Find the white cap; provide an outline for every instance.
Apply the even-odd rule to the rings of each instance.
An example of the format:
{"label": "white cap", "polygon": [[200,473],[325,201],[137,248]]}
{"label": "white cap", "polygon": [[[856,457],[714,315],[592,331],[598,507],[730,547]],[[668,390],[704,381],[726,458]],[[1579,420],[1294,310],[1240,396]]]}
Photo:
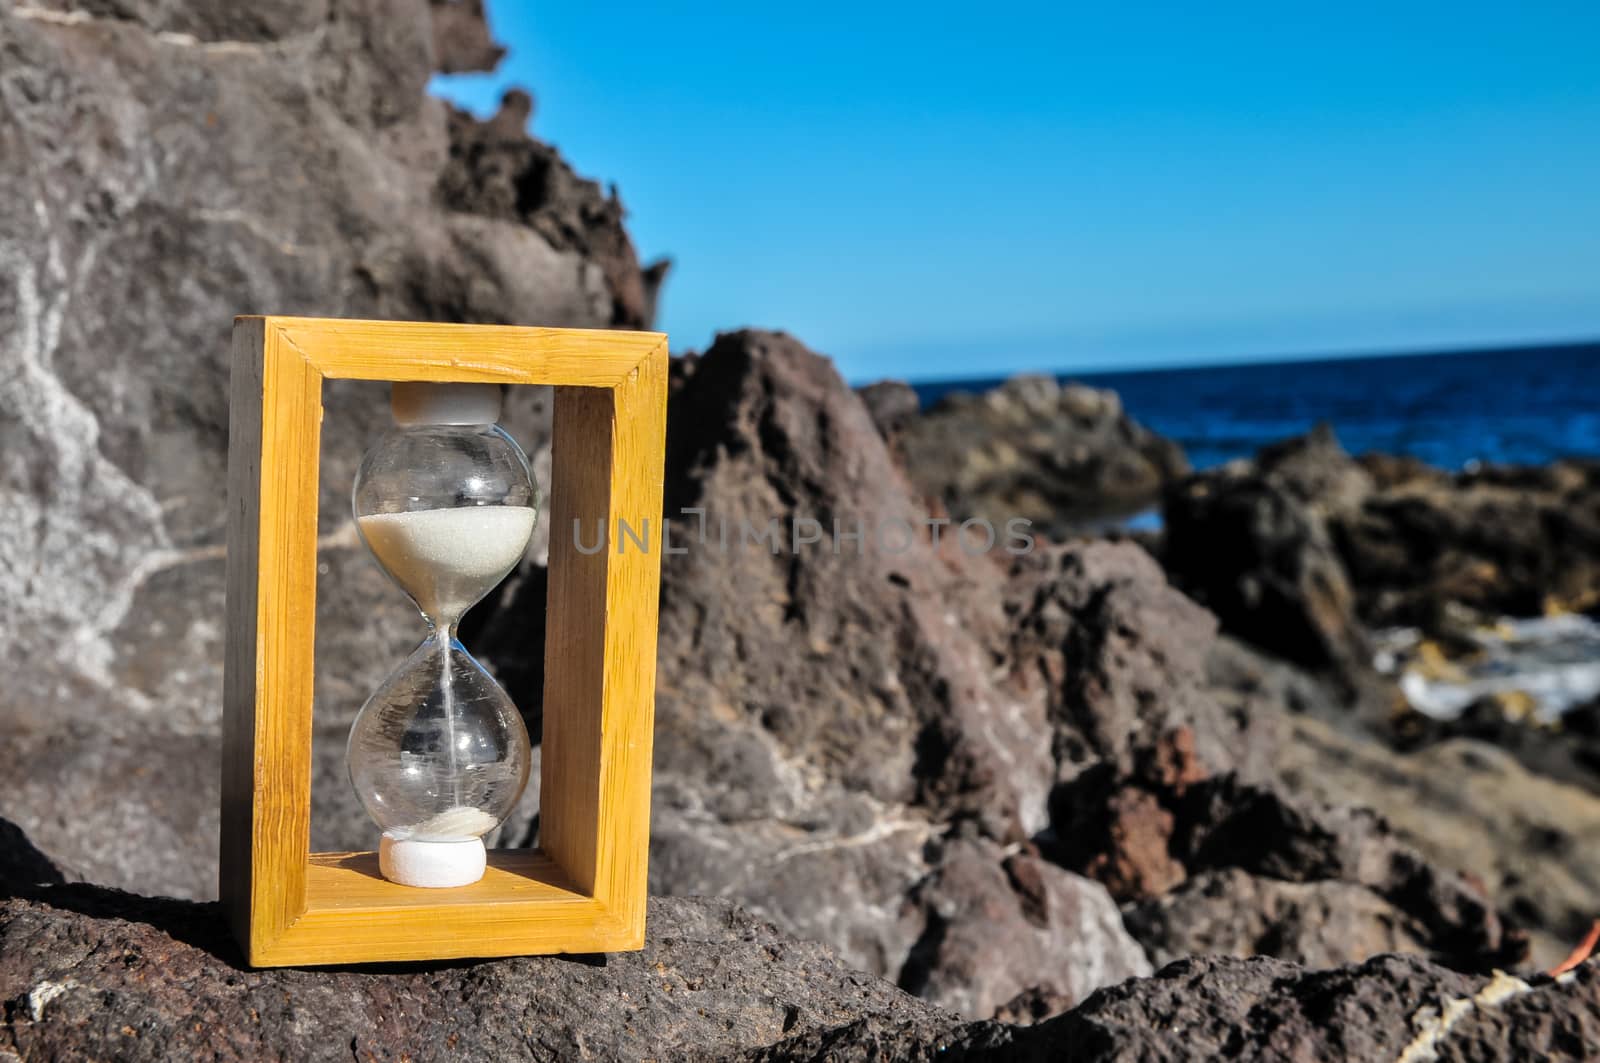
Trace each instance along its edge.
{"label": "white cap", "polygon": [[480,837],[461,841],[424,841],[400,838],[386,831],[380,842],[379,857],[380,871],[386,879],[402,885],[427,888],[451,888],[469,885],[481,879],[486,869],[486,849]]}
{"label": "white cap", "polygon": [[437,425],[475,425],[497,423],[502,407],[502,386],[498,384],[449,382],[445,383],[395,381],[391,389],[391,407],[394,419],[400,426]]}

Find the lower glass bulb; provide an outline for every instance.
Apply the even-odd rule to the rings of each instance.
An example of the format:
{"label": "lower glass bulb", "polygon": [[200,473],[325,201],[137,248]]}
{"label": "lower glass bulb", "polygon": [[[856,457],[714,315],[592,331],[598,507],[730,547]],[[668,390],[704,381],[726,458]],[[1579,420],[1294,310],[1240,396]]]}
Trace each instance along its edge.
{"label": "lower glass bulb", "polygon": [[501,824],[510,814],[528,781],[532,749],[526,728],[512,701],[460,644],[440,630],[423,643],[370,698],[355,720],[349,739],[348,762],[352,783],[365,809],[384,832],[379,855],[385,877],[415,885],[461,885],[481,877],[484,857],[481,837]]}

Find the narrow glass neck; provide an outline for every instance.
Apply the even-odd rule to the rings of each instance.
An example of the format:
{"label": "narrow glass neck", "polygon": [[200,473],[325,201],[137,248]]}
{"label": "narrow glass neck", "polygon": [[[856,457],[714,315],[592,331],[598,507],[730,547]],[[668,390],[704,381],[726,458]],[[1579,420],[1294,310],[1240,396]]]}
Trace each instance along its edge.
{"label": "narrow glass neck", "polygon": [[461,618],[459,614],[454,616],[444,617],[437,621],[424,610],[421,615],[428,626],[430,638],[436,637],[446,643],[457,640],[457,632]]}

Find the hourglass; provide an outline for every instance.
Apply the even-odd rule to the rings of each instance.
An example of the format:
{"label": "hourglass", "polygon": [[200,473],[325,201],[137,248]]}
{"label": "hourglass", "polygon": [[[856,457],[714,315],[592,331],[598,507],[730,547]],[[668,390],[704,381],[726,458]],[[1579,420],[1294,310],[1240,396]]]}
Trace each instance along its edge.
{"label": "hourglass", "polygon": [[524,453],[500,426],[501,388],[491,383],[394,383],[391,396],[395,425],[368,450],[354,479],[353,508],[361,538],[379,565],[416,605],[430,629],[427,639],[374,692],[353,722],[347,756],[350,779],[366,811],[382,829],[379,856],[381,873],[407,887],[456,887],[478,881],[486,868],[486,850],[481,838],[505,820],[526,786],[531,758],[528,734],[512,700],[455,638],[462,615],[495,587],[520,561],[532,535],[537,515],[537,490]]}
{"label": "hourglass", "polygon": [[[234,321],[229,426],[226,653],[224,675],[219,882],[221,901],[250,965],[269,966],[619,951],[642,948],[646,915],[652,740],[668,361],[665,335],[647,332],[273,317],[241,317]],[[359,536],[425,617],[423,643],[369,696],[343,749],[321,750],[314,725],[317,598],[329,551],[343,547],[323,534],[346,519],[319,522],[324,383],[333,380],[391,381],[394,422],[359,466],[353,499]],[[521,649],[543,658],[538,847],[484,850],[484,837],[513,808],[529,774],[528,740],[514,705],[455,638],[459,619],[518,563],[536,520],[550,527],[544,638]],[[324,753],[345,754],[352,782],[373,820],[376,852],[311,852],[311,780]],[[496,424],[501,385],[550,386],[553,409],[549,506],[545,514],[523,455]]]}

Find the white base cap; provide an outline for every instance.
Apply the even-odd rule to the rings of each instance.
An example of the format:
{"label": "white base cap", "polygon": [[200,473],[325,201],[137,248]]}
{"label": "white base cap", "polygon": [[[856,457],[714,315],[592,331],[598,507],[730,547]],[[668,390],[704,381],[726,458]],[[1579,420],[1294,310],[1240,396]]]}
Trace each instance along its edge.
{"label": "white base cap", "polygon": [[402,885],[427,888],[449,888],[469,885],[481,880],[486,868],[486,849],[481,839],[476,838],[462,841],[423,841],[396,837],[387,832],[382,837],[379,850],[380,871],[386,879]]}

